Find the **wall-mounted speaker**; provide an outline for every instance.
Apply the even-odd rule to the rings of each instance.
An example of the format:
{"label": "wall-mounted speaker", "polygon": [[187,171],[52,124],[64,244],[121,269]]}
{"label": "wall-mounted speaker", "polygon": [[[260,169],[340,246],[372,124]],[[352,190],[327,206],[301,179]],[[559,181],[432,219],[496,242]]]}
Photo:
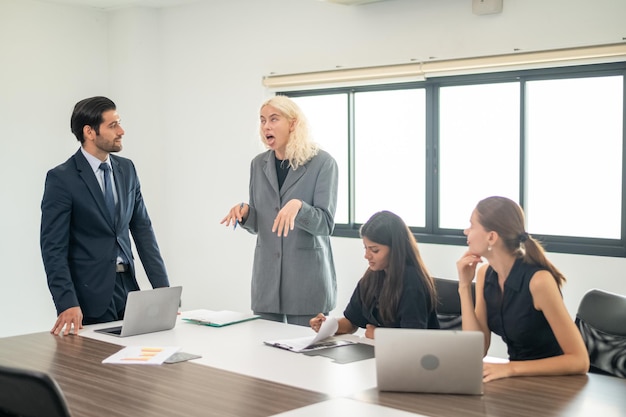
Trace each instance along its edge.
{"label": "wall-mounted speaker", "polygon": [[502,12],[503,0],[472,0],[472,10],[474,14],[479,15],[493,14]]}

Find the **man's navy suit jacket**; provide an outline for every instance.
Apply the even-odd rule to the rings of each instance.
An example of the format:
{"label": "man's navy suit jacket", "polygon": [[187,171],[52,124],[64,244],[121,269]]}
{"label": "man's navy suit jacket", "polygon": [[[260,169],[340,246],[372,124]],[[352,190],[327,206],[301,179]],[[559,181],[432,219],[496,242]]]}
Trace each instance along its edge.
{"label": "man's navy suit jacket", "polygon": [[154,288],[169,286],[167,274],[142,196],[138,176],[131,160],[114,155],[110,156],[118,198],[116,222],[112,220],[106,207],[102,190],[90,165],[80,149],[64,163],[50,170],[47,175],[41,207],[42,212],[40,238],[42,256],[49,286],[58,314],[71,307],[80,306],[85,317],[100,317],[111,303],[116,277],[116,266],[119,246],[130,261],[131,273],[137,287],[130,237],[131,232],[138,253],[149,280]]}

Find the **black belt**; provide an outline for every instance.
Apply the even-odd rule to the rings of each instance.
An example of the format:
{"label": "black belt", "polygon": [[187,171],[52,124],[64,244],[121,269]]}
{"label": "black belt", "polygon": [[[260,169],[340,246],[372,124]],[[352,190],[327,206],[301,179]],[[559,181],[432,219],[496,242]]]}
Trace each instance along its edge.
{"label": "black belt", "polygon": [[116,264],[116,273],[128,272],[130,269],[130,268],[129,264],[125,264],[119,263],[120,264]]}

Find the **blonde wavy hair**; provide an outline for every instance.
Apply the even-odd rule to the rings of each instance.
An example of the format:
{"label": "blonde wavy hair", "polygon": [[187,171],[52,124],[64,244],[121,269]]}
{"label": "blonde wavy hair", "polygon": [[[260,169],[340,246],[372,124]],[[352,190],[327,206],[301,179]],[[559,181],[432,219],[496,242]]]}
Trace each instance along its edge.
{"label": "blonde wavy hair", "polygon": [[[294,128],[290,135],[286,148],[285,156],[288,161],[290,166],[295,170],[309,161],[319,152],[319,146],[313,142],[310,134],[307,120],[304,114],[298,105],[286,96],[278,95],[269,99],[262,104],[260,110],[269,105],[273,107],[279,111],[290,123],[294,122]],[[267,146],[266,138],[261,127],[259,131],[263,143]]]}

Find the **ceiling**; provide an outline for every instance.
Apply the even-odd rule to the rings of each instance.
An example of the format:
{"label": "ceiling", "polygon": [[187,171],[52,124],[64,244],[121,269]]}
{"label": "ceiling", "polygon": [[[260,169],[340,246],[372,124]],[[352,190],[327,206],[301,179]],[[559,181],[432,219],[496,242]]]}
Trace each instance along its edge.
{"label": "ceiling", "polygon": [[86,7],[90,7],[105,10],[111,10],[135,6],[144,7],[152,7],[157,8],[175,6],[197,2],[200,0],[39,0],[45,2],[52,3],[72,5]]}
{"label": "ceiling", "polygon": [[[38,0],[45,2],[95,8],[105,10],[112,10],[130,7],[151,7],[156,8],[176,6],[202,1],[203,0]],[[333,3],[348,5],[355,5],[375,2],[386,1],[388,0],[317,0]]]}

